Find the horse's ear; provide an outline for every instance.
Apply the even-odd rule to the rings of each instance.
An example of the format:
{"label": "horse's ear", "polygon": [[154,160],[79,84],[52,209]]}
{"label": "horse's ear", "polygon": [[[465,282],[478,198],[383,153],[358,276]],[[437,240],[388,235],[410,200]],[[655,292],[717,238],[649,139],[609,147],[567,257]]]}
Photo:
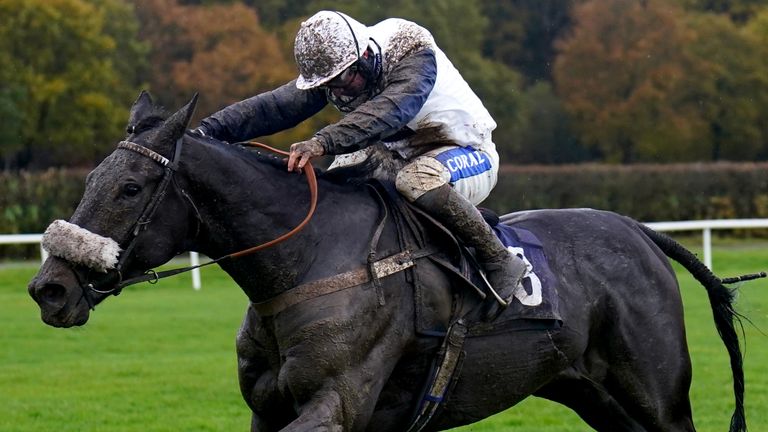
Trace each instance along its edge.
{"label": "horse's ear", "polygon": [[194,114],[198,100],[200,94],[195,93],[190,101],[181,109],[174,115],[181,114],[183,118],[182,121],[184,132],[188,127],[191,119]]}
{"label": "horse's ear", "polygon": [[143,90],[142,91],[133,105],[131,109],[128,124],[126,130],[130,133],[140,120],[145,117],[148,113],[152,111],[154,103],[150,95],[147,91]]}
{"label": "horse's ear", "polygon": [[198,95],[196,92],[190,101],[190,102],[180,109],[164,122],[160,129],[158,136],[160,142],[169,146],[174,144],[176,140],[182,137],[188,127],[195,110],[198,99]]}

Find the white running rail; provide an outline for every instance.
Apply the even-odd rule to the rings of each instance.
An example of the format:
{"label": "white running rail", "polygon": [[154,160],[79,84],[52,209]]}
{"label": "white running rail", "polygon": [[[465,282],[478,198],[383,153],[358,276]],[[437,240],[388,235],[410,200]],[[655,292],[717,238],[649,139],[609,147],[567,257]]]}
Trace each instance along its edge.
{"label": "white running rail", "polygon": [[[644,223],[645,225],[657,231],[665,232],[680,231],[702,231],[703,261],[708,268],[712,269],[711,234],[712,229],[745,229],[768,228],[768,218],[764,219],[732,219],[661,222]],[[0,245],[7,244],[41,244],[42,234],[12,234],[10,235],[0,235]],[[198,291],[201,287],[200,269],[191,270],[193,288]],[[195,252],[190,252],[190,265],[199,265],[199,254]],[[40,246],[41,262],[44,262],[47,257],[47,252]]]}

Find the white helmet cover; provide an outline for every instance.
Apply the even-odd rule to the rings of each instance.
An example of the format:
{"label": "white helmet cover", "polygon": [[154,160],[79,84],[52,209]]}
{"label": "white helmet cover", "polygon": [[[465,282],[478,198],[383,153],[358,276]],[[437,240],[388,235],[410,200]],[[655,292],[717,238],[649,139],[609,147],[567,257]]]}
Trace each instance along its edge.
{"label": "white helmet cover", "polygon": [[294,51],[295,59],[300,73],[296,84],[297,88],[304,90],[320,86],[334,78],[359,59],[367,49],[369,37],[368,27],[341,12],[331,11],[320,11],[302,23],[295,40]]}

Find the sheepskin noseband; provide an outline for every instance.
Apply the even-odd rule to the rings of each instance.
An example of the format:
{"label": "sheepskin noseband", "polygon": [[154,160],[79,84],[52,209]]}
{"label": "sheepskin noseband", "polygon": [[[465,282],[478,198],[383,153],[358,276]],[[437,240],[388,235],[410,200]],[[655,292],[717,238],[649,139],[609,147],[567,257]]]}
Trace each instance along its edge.
{"label": "sheepskin noseband", "polygon": [[46,230],[43,236],[42,243],[43,248],[50,254],[68,261],[82,265],[101,272],[106,272],[110,269],[114,269],[117,264],[121,250],[117,242],[112,239],[98,235],[76,225],[62,220],[55,220]]}

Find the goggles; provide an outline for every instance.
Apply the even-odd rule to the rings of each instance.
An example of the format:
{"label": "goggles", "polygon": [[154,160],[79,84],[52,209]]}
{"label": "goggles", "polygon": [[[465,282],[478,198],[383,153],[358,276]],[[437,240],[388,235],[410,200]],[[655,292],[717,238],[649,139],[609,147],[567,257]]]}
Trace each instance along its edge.
{"label": "goggles", "polygon": [[350,85],[358,74],[358,68],[353,64],[331,80],[324,84],[325,87],[333,89],[334,88],[344,88]]}

